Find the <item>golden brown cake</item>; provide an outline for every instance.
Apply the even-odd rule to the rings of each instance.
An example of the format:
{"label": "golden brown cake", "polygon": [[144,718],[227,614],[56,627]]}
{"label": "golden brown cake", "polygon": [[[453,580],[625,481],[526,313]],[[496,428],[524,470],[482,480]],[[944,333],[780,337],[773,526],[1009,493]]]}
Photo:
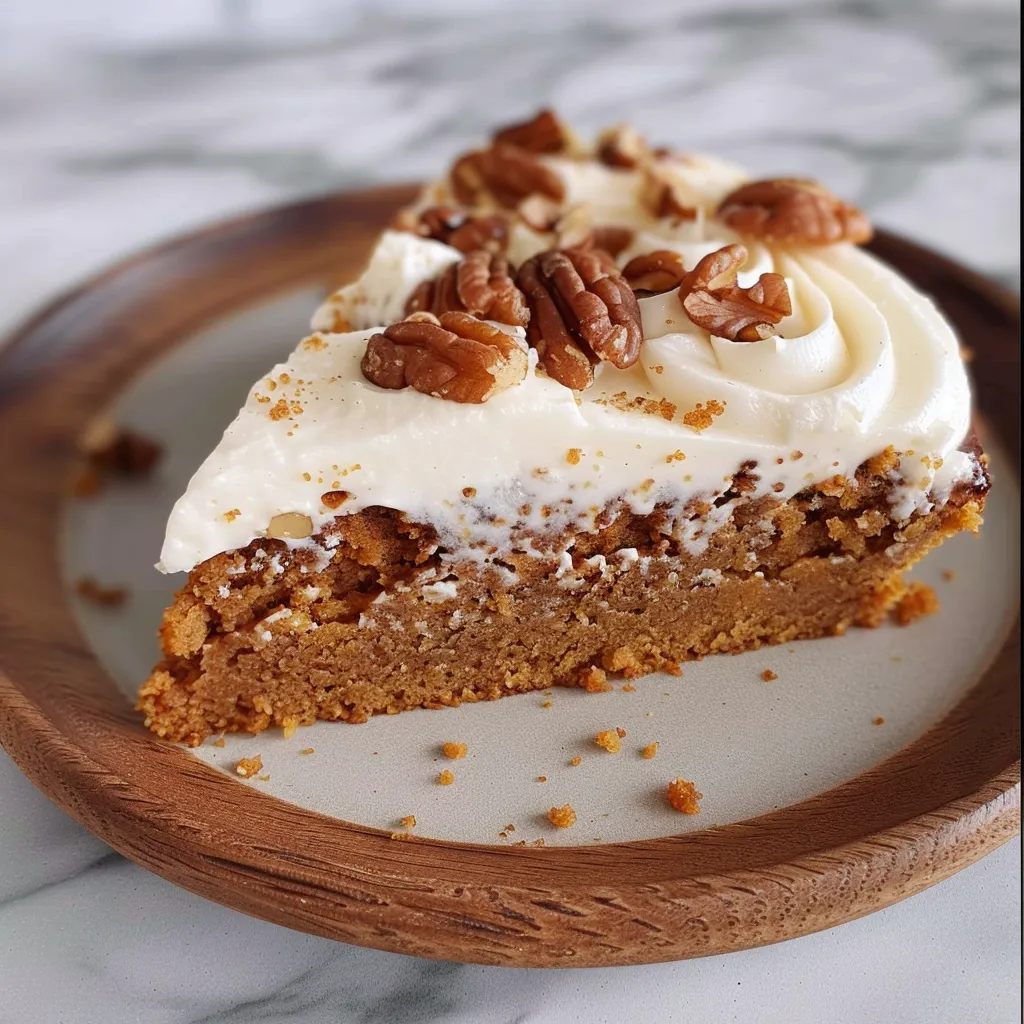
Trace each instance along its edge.
{"label": "golden brown cake", "polygon": [[627,128],[612,128],[586,147],[547,111],[464,156],[384,233],[362,278],[332,295],[291,357],[262,378],[171,514],[160,568],[189,574],[160,627],[164,657],[140,692],[147,725],[161,736],[194,744],[221,731],[250,731],[458,704],[559,685],[606,689],[609,673],[635,677],[691,659],[878,625],[893,607],[906,622],[931,609],[929,596],[902,583],[902,573],[947,536],[979,526],[988,484],[984,457],[969,435],[970,395],[955,336],[927,299],[857,245],[871,235],[864,215],[811,182],[789,179],[754,182],[721,161],[653,149]]}

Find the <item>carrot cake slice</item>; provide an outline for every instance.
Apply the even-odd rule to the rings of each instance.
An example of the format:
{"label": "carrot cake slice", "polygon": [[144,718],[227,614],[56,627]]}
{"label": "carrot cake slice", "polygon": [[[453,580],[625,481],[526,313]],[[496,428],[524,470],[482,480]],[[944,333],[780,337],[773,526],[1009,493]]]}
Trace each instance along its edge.
{"label": "carrot cake slice", "polygon": [[864,214],[813,182],[795,179],[752,180],[722,161],[653,148],[627,127],[613,127],[585,146],[549,111],[466,154],[383,234],[361,278],[329,297],[289,360],[268,370],[171,512],[159,569],[189,573],[160,627],[163,657],[141,689],[139,708],[156,734],[193,745],[220,731],[262,729],[460,704],[559,685],[584,685],[599,672],[638,676],[691,659],[877,625],[906,592],[901,573],[950,535],[979,527],[988,483],[985,458],[970,437],[970,392],[957,340],[930,300],[859,245],[872,234]]}

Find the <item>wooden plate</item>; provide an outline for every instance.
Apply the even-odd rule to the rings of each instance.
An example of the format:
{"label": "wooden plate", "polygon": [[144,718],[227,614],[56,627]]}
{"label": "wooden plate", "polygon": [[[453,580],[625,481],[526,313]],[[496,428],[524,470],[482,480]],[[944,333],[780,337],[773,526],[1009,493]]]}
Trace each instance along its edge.
{"label": "wooden plate", "polygon": [[[428,957],[517,966],[613,965],[679,959],[760,945],[830,927],[906,898],[973,862],[1019,831],[1019,627],[977,660],[992,659],[980,682],[939,723],[891,757],[837,787],[777,811],[723,826],[642,841],[540,849],[424,840],[393,842],[388,832],[328,817],[255,791],[147,733],[80,633],[72,614],[58,554],[61,510],[81,428],[136,374],[193,332],[217,318],[298,286],[352,278],[382,225],[413,190],[401,187],[306,202],[218,225],[129,259],[54,303],[21,329],[0,358],[0,741],[33,781],[61,807],[127,857],[192,891],[258,917],[352,943]],[[972,350],[978,404],[1017,465],[1019,461],[1019,309],[1013,295],[932,252],[882,233],[872,248],[937,298]]]}

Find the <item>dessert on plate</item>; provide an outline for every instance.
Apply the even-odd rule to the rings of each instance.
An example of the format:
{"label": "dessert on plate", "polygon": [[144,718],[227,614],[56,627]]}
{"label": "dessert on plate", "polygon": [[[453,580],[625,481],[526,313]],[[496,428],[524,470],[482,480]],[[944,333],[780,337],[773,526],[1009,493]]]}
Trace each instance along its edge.
{"label": "dessert on plate", "polygon": [[548,111],[464,155],[383,233],[361,278],[330,295],[292,355],[255,383],[242,409],[171,512],[159,568],[189,574],[160,627],[163,657],[141,689],[139,706],[156,734],[193,745],[215,732],[266,729],[482,700],[558,685],[601,687],[611,672],[633,677],[702,657],[877,625],[907,591],[901,574],[947,536],[978,528],[989,483],[984,456],[970,436],[970,391],[955,336],[932,302],[859,245],[872,234],[864,214],[810,180],[753,180],[722,161],[653,148],[628,127],[614,127],[587,146]]}

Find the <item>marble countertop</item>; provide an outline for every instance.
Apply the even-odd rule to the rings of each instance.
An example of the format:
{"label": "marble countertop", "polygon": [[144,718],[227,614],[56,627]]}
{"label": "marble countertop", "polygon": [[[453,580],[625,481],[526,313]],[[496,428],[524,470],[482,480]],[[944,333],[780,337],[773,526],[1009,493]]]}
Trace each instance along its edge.
{"label": "marble countertop", "polygon": [[[800,172],[861,203],[879,223],[930,244],[1016,288],[1018,280],[1019,6],[1011,0],[828,3],[805,0],[651,0],[641,9],[600,0],[520,0],[514,8],[489,0],[293,0],[199,0],[154,6],[121,0],[38,0],[0,7],[0,326],[4,330],[54,293],[129,251],[220,217],[288,199],[372,182],[426,177],[492,126],[550,102],[585,129],[628,117],[658,141],[721,153],[763,173]],[[844,927],[770,948],[701,961],[621,969],[527,972],[423,961],[340,945],[257,922],[191,895],[126,862],[51,806],[0,752],[0,1022],[373,1022],[714,1022],[999,1024],[1020,1018],[1020,845],[1017,839],[960,875],[904,903]]]}

